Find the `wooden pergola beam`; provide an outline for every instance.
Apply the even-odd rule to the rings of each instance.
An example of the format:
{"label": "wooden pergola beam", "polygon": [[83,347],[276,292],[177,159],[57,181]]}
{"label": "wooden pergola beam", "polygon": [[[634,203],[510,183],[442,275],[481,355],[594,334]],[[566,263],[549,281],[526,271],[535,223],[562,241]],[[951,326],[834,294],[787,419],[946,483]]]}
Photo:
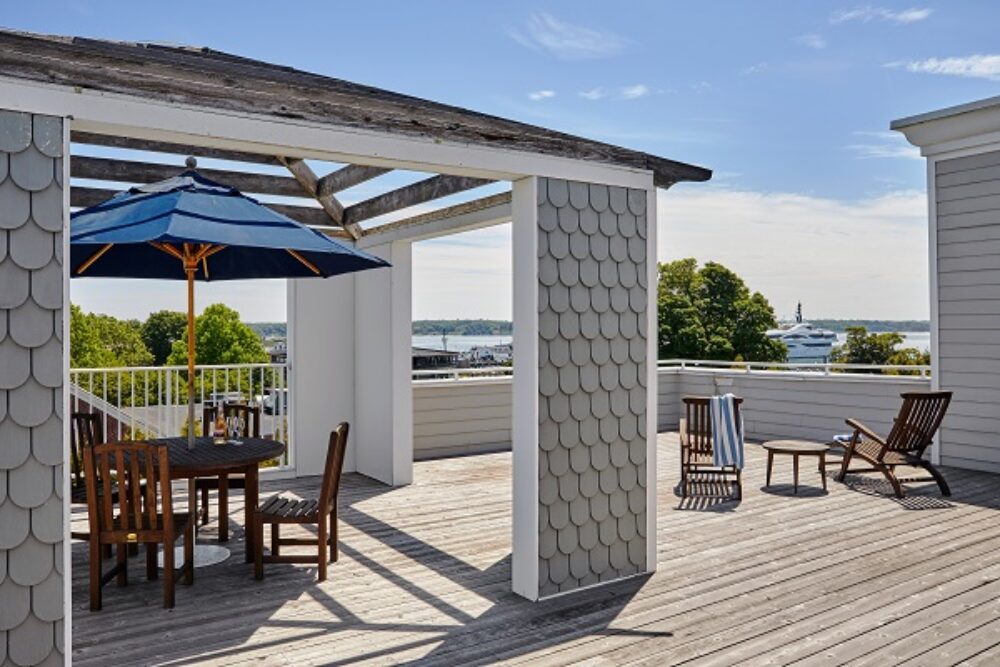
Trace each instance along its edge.
{"label": "wooden pergola beam", "polygon": [[388,168],[377,167],[362,165],[348,165],[344,167],[319,178],[316,189],[318,196],[322,197],[334,194],[392,171]]}
{"label": "wooden pergola beam", "polygon": [[[323,209],[311,206],[299,206],[283,204],[267,203],[261,202],[264,206],[295,220],[310,227],[327,228],[331,226],[329,217]],[[76,186],[71,186],[70,205],[74,207],[89,207],[103,202],[117,194],[117,190]]]}
{"label": "wooden pergola beam", "polygon": [[72,131],[71,136],[71,141],[76,143],[134,150],[168,153],[184,156],[191,156],[260,164],[274,165],[274,155],[255,153],[225,149],[220,149],[184,144],[76,131]]}
{"label": "wooden pergola beam", "polygon": [[[93,157],[72,156],[71,161],[71,177],[114,182],[146,184],[175,176],[186,168],[182,166]],[[215,169],[198,168],[198,172],[208,178],[233,187],[243,192],[294,197],[308,197],[296,179],[284,176]]]}
{"label": "wooden pergola beam", "polygon": [[408,238],[419,238],[430,233],[441,233],[440,227],[449,225],[450,221],[455,221],[462,217],[466,226],[474,228],[491,224],[502,216],[504,210],[509,218],[512,193],[507,191],[406,218],[366,229],[363,234],[364,247],[382,239],[397,236],[397,232]]}
{"label": "wooden pergola beam", "polygon": [[344,224],[353,224],[412,206],[448,196],[495,182],[489,179],[444,175],[438,175],[360,202],[344,210]]}
{"label": "wooden pergola beam", "polygon": [[361,236],[361,230],[357,225],[346,223],[344,217],[345,209],[333,194],[320,195],[318,188],[318,177],[304,160],[297,158],[279,157],[278,161],[290,171],[301,186],[309,195],[316,199],[329,217],[331,221],[338,225],[342,225],[351,237],[356,240]]}

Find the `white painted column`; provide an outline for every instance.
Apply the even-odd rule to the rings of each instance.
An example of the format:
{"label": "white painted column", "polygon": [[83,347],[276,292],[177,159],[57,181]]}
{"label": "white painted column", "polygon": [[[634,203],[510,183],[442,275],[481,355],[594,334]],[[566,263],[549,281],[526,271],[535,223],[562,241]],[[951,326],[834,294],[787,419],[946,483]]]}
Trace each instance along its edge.
{"label": "white painted column", "polygon": [[[297,476],[322,475],[330,432],[342,421],[355,422],[354,364],[355,306],[355,279],[352,274],[324,279],[288,280],[288,339],[290,372],[289,421],[291,440],[294,449],[292,458]],[[345,471],[356,471],[356,445],[351,437],[344,467]]]}
{"label": "white painted column", "polygon": [[657,449],[659,393],[658,352],[658,281],[657,224],[658,194],[654,184],[650,183],[646,189],[646,222],[647,320],[647,358],[646,471],[646,571],[652,573],[657,569],[657,545],[658,541],[657,522]]}
{"label": "white painted column", "polygon": [[367,247],[365,251],[391,262],[392,268],[365,271],[355,275],[354,336],[355,363],[354,368],[355,418],[351,432],[356,454],[356,471],[394,487],[412,483],[413,451],[412,369],[412,247],[409,241],[394,241],[380,245]]}
{"label": "white painted column", "polygon": [[512,540],[512,566],[513,592],[531,600],[539,599],[538,552],[539,532],[538,523],[538,420],[538,278],[537,259],[538,225],[537,178],[531,177],[514,181],[512,198],[513,306],[514,340],[512,423],[512,481],[513,485],[512,502],[513,535]]}

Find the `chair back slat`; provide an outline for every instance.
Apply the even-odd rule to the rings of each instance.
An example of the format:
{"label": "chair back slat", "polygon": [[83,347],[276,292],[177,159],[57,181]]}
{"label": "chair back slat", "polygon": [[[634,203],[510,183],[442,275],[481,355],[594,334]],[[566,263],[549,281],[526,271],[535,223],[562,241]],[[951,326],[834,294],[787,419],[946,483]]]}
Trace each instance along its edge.
{"label": "chair back slat", "polygon": [[343,466],[346,453],[349,429],[349,423],[341,422],[330,435],[319,504],[321,511],[330,511],[336,503]]}
{"label": "chair back slat", "polygon": [[[703,455],[712,455],[712,433],[710,413],[710,397],[704,396],[686,396],[681,399],[685,406],[685,411],[687,426],[688,445],[693,453]],[[743,398],[735,397],[734,402],[734,407],[736,423],[740,425],[739,413]]]}
{"label": "chair back slat", "polygon": [[886,440],[886,450],[905,452],[920,458],[931,443],[948,409],[952,396],[951,391],[939,391],[937,392],[908,392],[902,394],[903,403]]}
{"label": "chair back slat", "polygon": [[102,422],[99,413],[72,412],[71,417],[71,485],[75,489],[84,487],[83,453],[86,447],[102,443],[104,439]]}
{"label": "chair back slat", "polygon": [[[167,447],[132,441],[90,446],[84,452],[84,476],[87,490],[88,512],[92,528],[91,537],[107,543],[111,533],[119,537],[128,536],[128,541],[142,542],[154,542],[162,540],[162,531],[171,529],[173,524],[170,490],[170,473]],[[162,525],[156,514],[162,509]],[[157,498],[162,496],[162,507],[158,507]]]}
{"label": "chair back slat", "polygon": [[213,426],[220,409],[224,418],[239,417],[243,419],[244,427],[241,434],[242,438],[259,438],[261,431],[261,407],[238,403],[224,403],[220,405],[206,405],[203,409],[203,435],[208,437],[213,431]]}

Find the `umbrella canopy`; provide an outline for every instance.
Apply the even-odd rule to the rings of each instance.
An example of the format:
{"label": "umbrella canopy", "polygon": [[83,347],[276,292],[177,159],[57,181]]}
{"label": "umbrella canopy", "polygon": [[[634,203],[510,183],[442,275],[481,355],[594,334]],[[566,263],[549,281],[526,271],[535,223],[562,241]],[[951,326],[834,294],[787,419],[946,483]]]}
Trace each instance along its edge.
{"label": "umbrella canopy", "polygon": [[274,211],[230,187],[216,183],[191,170],[167,180],[130,189],[100,204],[74,213],[71,217],[71,265],[73,277],[188,279],[184,264],[171,249],[184,254],[187,243],[191,259],[199,259],[195,279],[208,281],[240,279],[326,277],[389,265],[384,260],[352,248]]}
{"label": "umbrella canopy", "polygon": [[186,279],[188,302],[188,395],[189,447],[194,447],[194,281],[275,278],[326,277],[390,265],[386,261],[343,244],[270,209],[230,187],[211,181],[191,169],[164,181],[129,189],[98,205],[76,212],[71,217],[71,277]]}

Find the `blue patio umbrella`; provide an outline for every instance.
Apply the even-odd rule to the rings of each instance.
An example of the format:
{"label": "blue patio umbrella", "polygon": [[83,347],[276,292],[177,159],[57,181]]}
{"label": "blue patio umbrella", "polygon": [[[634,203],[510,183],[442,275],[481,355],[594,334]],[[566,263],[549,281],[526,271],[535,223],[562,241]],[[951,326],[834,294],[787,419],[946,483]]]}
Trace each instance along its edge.
{"label": "blue patio umbrella", "polygon": [[194,446],[194,282],[242,279],[327,277],[390,265],[386,261],[339,242],[270,209],[230,187],[207,179],[190,168],[178,176],[123,192],[102,203],[71,215],[71,277],[186,279],[188,287],[188,398],[189,448]]}

